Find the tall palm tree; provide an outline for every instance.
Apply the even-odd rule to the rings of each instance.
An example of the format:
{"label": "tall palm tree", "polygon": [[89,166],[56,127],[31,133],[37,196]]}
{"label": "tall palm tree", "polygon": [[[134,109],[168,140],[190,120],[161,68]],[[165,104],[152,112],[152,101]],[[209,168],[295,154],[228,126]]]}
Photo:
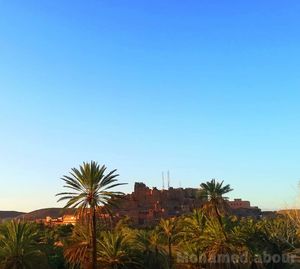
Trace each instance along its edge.
{"label": "tall palm tree", "polygon": [[230,186],[229,184],[224,186],[223,185],[223,181],[217,183],[215,179],[211,179],[213,180],[207,182],[200,185],[202,194],[206,199],[207,200],[204,204],[203,209],[209,214],[217,217],[218,220],[221,227],[223,226],[222,223],[222,215],[224,215],[229,209],[228,203],[227,202],[227,198],[223,196],[233,190]]}
{"label": "tall palm tree", "polygon": [[61,196],[61,198],[57,201],[68,200],[64,208],[77,208],[77,213],[82,216],[87,215],[90,217],[91,229],[92,263],[92,268],[97,269],[97,242],[96,237],[97,215],[97,210],[102,206],[111,207],[114,203],[115,197],[123,195],[123,193],[111,191],[112,188],[122,185],[122,183],[117,183],[118,174],[116,174],[116,169],[106,173],[106,166],[104,165],[100,166],[97,162],[93,161],[89,163],[85,162],[78,169],[72,168],[69,176],[65,175],[61,178],[65,183],[64,187],[71,189],[71,192],[63,192],[56,195]]}
{"label": "tall palm tree", "polygon": [[39,237],[38,231],[34,225],[30,223],[21,222],[20,220],[14,220],[4,224],[1,228],[0,233],[0,268],[5,269],[29,269],[44,268],[48,268],[47,261],[45,254],[40,250]]}

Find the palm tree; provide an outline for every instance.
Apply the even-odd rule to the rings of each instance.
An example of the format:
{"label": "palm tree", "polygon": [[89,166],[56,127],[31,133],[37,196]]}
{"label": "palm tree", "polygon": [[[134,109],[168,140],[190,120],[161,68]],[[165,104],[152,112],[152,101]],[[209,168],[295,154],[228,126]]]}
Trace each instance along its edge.
{"label": "palm tree", "polygon": [[181,232],[186,238],[198,240],[203,234],[205,228],[206,218],[202,210],[198,209],[195,209],[191,214],[183,218],[179,223],[180,229],[181,227]]}
{"label": "palm tree", "polygon": [[[297,239],[297,227],[290,220],[287,216],[282,216],[274,219],[266,220],[262,220],[259,224],[260,229],[263,235],[263,239],[265,248],[269,254],[274,255],[283,255],[283,253],[292,251],[296,249],[296,244],[295,243]],[[284,266],[281,260],[279,263],[272,264],[272,262],[268,265],[272,268],[283,268]]]}
{"label": "palm tree", "polygon": [[232,240],[235,246],[239,253],[245,257],[247,257],[247,262],[243,264],[248,266],[250,268],[264,268],[260,263],[259,259],[265,252],[267,248],[268,244],[265,240],[264,235],[261,228],[254,219],[249,218],[245,218],[240,220],[238,224],[232,230]]}
{"label": "palm tree", "polygon": [[120,232],[116,232],[106,231],[108,232],[103,232],[101,236],[101,240],[98,240],[98,259],[105,269],[112,269],[125,268],[132,263],[130,252],[130,247],[127,240],[126,236]]}
{"label": "palm tree", "polygon": [[[234,267],[230,258],[230,255],[235,253],[236,249],[231,236],[232,230],[231,223],[225,223],[221,226],[216,218],[212,218],[207,220],[205,229],[202,240],[203,240],[205,252],[208,262],[212,262],[215,263],[215,267],[220,268],[228,268],[232,269],[236,267]],[[218,259],[221,258],[221,260]]]}
{"label": "palm tree", "polygon": [[0,268],[5,269],[25,269],[44,268],[48,268],[46,257],[44,253],[40,250],[39,237],[38,231],[34,225],[29,223],[22,222],[19,220],[14,220],[4,224],[1,228],[0,233]]}
{"label": "palm tree", "polygon": [[202,210],[196,209],[189,215],[179,219],[179,226],[180,232],[178,233],[181,238],[179,245],[179,249],[188,254],[192,256],[197,258],[196,263],[196,268],[202,268],[201,265],[203,262],[203,258],[201,257],[203,253],[203,235],[206,225],[206,218]]}
{"label": "palm tree", "polygon": [[131,243],[134,247],[136,251],[136,257],[138,265],[139,263],[139,268],[148,269],[164,269],[168,268],[168,260],[167,255],[164,249],[161,244],[161,239],[159,235],[156,230],[147,231],[141,230],[135,234],[134,238]]}
{"label": "palm tree", "polygon": [[173,218],[169,219],[161,219],[159,226],[160,233],[167,241],[168,247],[169,263],[171,269],[173,264],[172,249],[172,245],[176,239],[177,235],[178,235],[177,230],[177,222],[176,218]]}
{"label": "palm tree", "polygon": [[65,259],[69,266],[68,268],[81,268],[85,269],[90,268],[91,264],[91,254],[89,250],[90,248],[90,235],[89,228],[86,226],[80,223],[78,223],[74,228],[73,232],[70,238],[65,242],[64,249],[64,255]]}
{"label": "palm tree", "polygon": [[217,217],[218,220],[221,227],[223,226],[222,224],[222,220],[221,216],[228,212],[229,208],[227,201],[227,198],[226,198],[222,196],[226,194],[233,190],[230,186],[229,184],[224,186],[223,185],[223,181],[217,183],[215,179],[211,179],[213,180],[207,182],[200,185],[202,194],[206,199],[207,200],[204,204],[203,209],[209,214]]}
{"label": "palm tree", "polygon": [[56,195],[61,196],[61,198],[57,201],[68,200],[64,208],[77,208],[77,212],[80,216],[84,216],[88,215],[90,217],[91,229],[92,262],[92,268],[97,269],[97,242],[96,238],[97,216],[96,218],[97,210],[102,206],[111,207],[114,203],[116,197],[123,195],[123,193],[111,191],[112,188],[122,185],[122,183],[117,183],[118,174],[116,174],[116,170],[109,171],[106,175],[106,165],[101,166],[93,160],[89,163],[84,162],[78,169],[72,168],[69,176],[63,176],[62,179],[65,183],[64,187],[72,190],[72,192],[63,192]]}

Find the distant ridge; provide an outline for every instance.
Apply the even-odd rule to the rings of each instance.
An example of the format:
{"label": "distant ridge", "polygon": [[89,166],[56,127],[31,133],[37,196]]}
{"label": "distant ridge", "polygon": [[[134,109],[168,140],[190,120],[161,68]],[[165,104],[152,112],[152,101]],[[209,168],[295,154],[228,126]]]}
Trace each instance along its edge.
{"label": "distant ridge", "polygon": [[15,211],[0,211],[0,219],[2,220],[15,218],[21,215],[25,214],[27,213]]}
{"label": "distant ridge", "polygon": [[300,209],[296,209],[297,208],[293,209],[285,209],[277,210],[276,212],[279,214],[300,214]]}
{"label": "distant ridge", "polygon": [[22,219],[30,221],[40,219],[44,219],[48,216],[50,216],[52,218],[57,218],[61,217],[66,214],[73,214],[75,210],[75,209],[56,208],[44,208],[46,209],[41,209],[37,210],[27,213],[22,214],[17,216],[18,219]]}

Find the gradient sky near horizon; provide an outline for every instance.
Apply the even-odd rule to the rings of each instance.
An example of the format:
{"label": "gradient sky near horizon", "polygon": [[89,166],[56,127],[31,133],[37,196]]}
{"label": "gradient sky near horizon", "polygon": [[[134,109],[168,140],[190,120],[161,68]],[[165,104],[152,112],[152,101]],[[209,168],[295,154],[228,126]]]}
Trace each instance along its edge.
{"label": "gradient sky near horizon", "polygon": [[285,1],[270,0],[264,1],[203,0],[193,1],[160,0],[46,1],[0,0],[0,210],[13,210],[28,211],[40,208],[57,206],[55,194],[63,190],[61,176],[84,161],[95,160],[119,171],[121,181],[130,183],[120,190],[131,193],[134,181],[144,181],[147,185],[162,187],[161,172],[170,170],[171,186],[198,187],[201,182],[214,178],[223,180],[235,189],[229,196],[243,198],[264,209],[274,209],[296,205],[300,175],[300,2],[295,0]]}

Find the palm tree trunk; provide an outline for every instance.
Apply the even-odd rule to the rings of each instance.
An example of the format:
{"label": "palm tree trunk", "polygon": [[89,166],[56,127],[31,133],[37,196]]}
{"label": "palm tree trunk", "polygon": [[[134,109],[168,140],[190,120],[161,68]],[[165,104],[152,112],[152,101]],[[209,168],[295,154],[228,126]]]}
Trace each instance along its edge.
{"label": "palm tree trunk", "polygon": [[171,239],[169,236],[168,241],[169,255],[169,267],[172,268],[173,268],[172,259],[172,246]]}
{"label": "palm tree trunk", "polygon": [[228,239],[227,236],[227,235],[224,229],[222,219],[220,214],[219,213],[216,205],[214,205],[215,212],[219,223],[221,227],[223,233],[226,240]]}
{"label": "palm tree trunk", "polygon": [[93,269],[97,269],[97,253],[96,236],[97,238],[96,231],[96,210],[94,207],[92,210],[92,267]]}

